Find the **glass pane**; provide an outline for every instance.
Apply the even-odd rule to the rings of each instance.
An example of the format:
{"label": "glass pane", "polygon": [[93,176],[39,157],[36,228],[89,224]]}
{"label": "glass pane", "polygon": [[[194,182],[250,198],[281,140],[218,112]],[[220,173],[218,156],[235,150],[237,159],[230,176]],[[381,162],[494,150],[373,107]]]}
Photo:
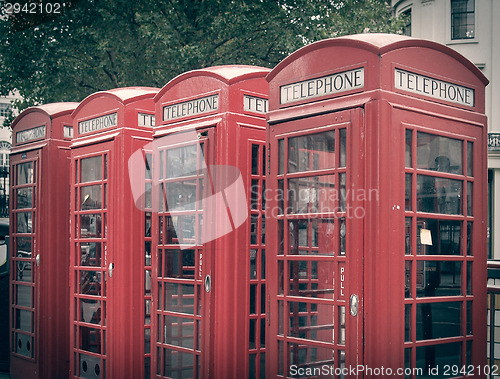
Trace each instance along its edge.
{"label": "glass pane", "polygon": [[410,304],[406,304],[405,307],[405,342],[407,342],[411,341],[412,336],[411,332],[412,332],[411,328],[412,324],[411,319],[411,309],[412,305]]}
{"label": "glass pane", "polygon": [[167,203],[167,207],[168,211],[195,210],[196,208],[196,197],[197,191],[196,180],[192,180],[188,181],[184,181],[165,183],[165,187]]}
{"label": "glass pane", "polygon": [[31,252],[32,246],[31,241],[31,237],[16,237],[16,256],[19,258],[31,258]]}
{"label": "glass pane", "polygon": [[417,132],[417,167],[420,169],[424,169],[450,173],[459,174],[463,174],[462,169],[462,141],[460,140],[450,138],[421,132]]}
{"label": "glass pane", "polygon": [[259,180],[255,179],[251,179],[251,187],[250,194],[251,192],[250,199],[250,203],[251,209],[258,209],[258,205],[260,194],[261,194],[259,184]]}
{"label": "glass pane", "polygon": [[412,210],[412,199],[411,195],[412,191],[412,174],[406,174],[405,177],[405,210],[409,211]]}
{"label": "glass pane", "polygon": [[278,174],[284,174],[284,156],[285,154],[284,141],[285,140],[282,139],[278,140]]}
{"label": "glass pane", "polygon": [[178,148],[170,149],[166,151],[166,160],[167,178],[171,178],[191,175],[195,175],[197,170],[197,143],[192,145],[186,146]]}
{"label": "glass pane", "polygon": [[184,216],[172,216],[165,219],[167,221],[166,228],[166,243],[192,244],[195,242],[196,222],[196,215],[186,215]]}
{"label": "glass pane", "polygon": [[471,142],[467,142],[467,175],[469,176],[473,176],[473,143]]}
{"label": "glass pane", "polygon": [[289,295],[307,297],[333,299],[334,291],[334,277],[335,263],[322,261],[323,262],[311,261],[294,261],[289,261],[289,270],[290,280],[289,284],[290,288]]}
{"label": "glass pane", "polygon": [[428,303],[416,304],[417,308],[416,318],[416,330],[417,340],[424,340],[442,338],[452,337],[461,335],[461,302],[441,302],[437,303]]}
{"label": "glass pane", "polygon": [[250,252],[250,279],[257,279],[257,250],[253,249],[251,249]]}
{"label": "glass pane", "polygon": [[450,296],[456,296],[461,294],[461,272],[462,262],[450,261],[417,261],[417,297]]}
{"label": "glass pane", "polygon": [[[418,347],[416,349],[416,368],[424,373],[429,373],[429,368],[434,369],[438,368],[438,372],[435,377],[442,377],[443,371],[445,366],[452,368],[456,368],[460,369],[461,365],[461,352],[462,350],[460,341],[457,343],[451,343]],[[456,376],[462,376],[458,372]],[[452,374],[451,369],[449,374]],[[430,372],[432,375],[434,372]]]}
{"label": "glass pane", "polygon": [[33,278],[32,273],[32,266],[31,262],[23,261],[17,261],[16,264],[16,280],[24,282],[31,283]]}
{"label": "glass pane", "polygon": [[87,323],[97,324],[101,324],[101,301],[97,300],[84,299],[80,299],[80,320]]}
{"label": "glass pane", "polygon": [[34,182],[34,173],[33,162],[25,162],[27,163],[18,164],[17,167],[17,185],[29,184]]}
{"label": "glass pane", "polygon": [[453,220],[423,219],[417,219],[417,254],[422,255],[461,255],[460,245],[461,247],[461,228],[462,222]]}
{"label": "glass pane", "polygon": [[412,218],[406,216],[405,221],[405,255],[411,255],[412,253],[412,237],[411,239],[412,233]]}
{"label": "glass pane", "polygon": [[194,348],[194,320],[180,317],[164,316],[164,326],[163,337],[164,343],[166,343],[187,348]]}
{"label": "glass pane", "polygon": [[473,183],[471,182],[467,182],[467,215],[469,216],[473,216]]}
{"label": "glass pane", "polygon": [[417,175],[417,211],[433,213],[452,214],[461,214],[462,181],[421,175]]}
{"label": "glass pane", "polygon": [[165,249],[165,272],[164,276],[174,278],[185,278],[194,279],[195,265],[195,250],[169,250]]}
{"label": "glass pane", "polygon": [[174,312],[185,313],[193,315],[194,313],[194,284],[189,284],[167,283],[166,282],[164,294],[165,295],[164,304],[164,310]]}
{"label": "glass pane", "polygon": [[30,308],[33,307],[32,296],[32,288],[34,287],[22,285],[16,285],[15,287],[17,291],[16,290],[16,295],[15,304],[21,306]]}
{"label": "glass pane", "polygon": [[82,294],[88,295],[101,296],[101,272],[97,271],[80,271],[80,280],[79,293]]}
{"label": "glass pane", "polygon": [[81,159],[81,181],[82,183],[100,180],[102,180],[102,155],[86,158]]}
{"label": "glass pane", "polygon": [[17,227],[16,232],[19,233],[32,233],[32,213],[30,212],[18,212],[20,213],[16,213]]}
{"label": "glass pane", "polygon": [[318,133],[302,136],[289,138],[288,143],[288,172],[299,172],[304,171],[326,169],[335,167],[335,131],[328,131],[326,132]]}
{"label": "glass pane", "polygon": [[82,186],[80,189],[80,210],[98,209],[102,208],[102,185],[92,185],[90,186]]}
{"label": "glass pane", "polygon": [[288,197],[291,213],[318,213],[335,212],[339,197],[338,191],[335,187],[335,175],[329,175],[325,176],[319,176],[304,178],[288,179]]}
{"label": "glass pane", "polygon": [[102,330],[83,326],[79,326],[80,337],[80,341],[79,348],[83,350],[93,352],[101,355],[101,331]]}
{"label": "glass pane", "polygon": [[26,187],[28,188],[23,188],[17,189],[16,203],[16,207],[17,209],[28,208],[33,208],[34,206],[33,195],[33,187]]}
{"label": "glass pane", "polygon": [[194,355],[191,353],[186,353],[172,350],[168,349],[164,349],[163,359],[164,371],[164,376],[171,378],[193,378],[194,362]]}
{"label": "glass pane", "polygon": [[467,254],[468,256],[473,255],[472,246],[472,238],[473,222],[467,222]]}
{"label": "glass pane", "polygon": [[340,160],[339,167],[346,167],[346,151],[347,147],[346,136],[346,129],[344,128],[339,130],[340,142],[339,140],[340,150]]}
{"label": "glass pane", "polygon": [[22,330],[28,332],[32,332],[32,312],[27,310],[15,309],[15,329]]}
{"label": "glass pane", "polygon": [[334,343],[334,314],[332,305],[298,302],[289,302],[290,319],[289,324],[288,336],[292,337],[324,342],[330,343]]}
{"label": "glass pane", "polygon": [[80,266],[88,266],[101,267],[101,243],[90,242],[92,243],[81,243],[80,246],[81,255],[80,258]]}
{"label": "glass pane", "polygon": [[258,175],[259,173],[259,145],[253,144],[252,145],[252,158],[251,163],[252,161],[251,171],[252,175]]}
{"label": "glass pane", "polygon": [[84,214],[80,216],[80,228],[81,238],[101,238],[101,214]]}
{"label": "glass pane", "polygon": [[413,282],[412,277],[412,262],[410,261],[405,261],[405,298],[411,298],[412,296],[412,286]]}
{"label": "glass pane", "polygon": [[413,131],[411,130],[406,130],[405,139],[406,142],[405,147],[405,166],[408,167],[412,167],[412,141]]}

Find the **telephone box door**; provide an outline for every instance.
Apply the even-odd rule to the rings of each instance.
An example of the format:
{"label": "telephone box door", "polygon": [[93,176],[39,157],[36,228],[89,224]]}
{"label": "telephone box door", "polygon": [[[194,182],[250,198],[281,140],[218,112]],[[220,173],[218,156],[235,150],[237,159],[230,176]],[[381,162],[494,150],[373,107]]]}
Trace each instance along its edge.
{"label": "telephone box door", "polygon": [[12,237],[11,270],[12,280],[11,308],[12,352],[16,355],[26,358],[24,369],[33,372],[37,372],[38,352],[38,344],[37,337],[39,296],[37,263],[39,259],[35,236],[38,201],[39,179],[39,150],[26,153],[26,157],[21,160],[12,159],[12,220]]}
{"label": "telephone box door", "polygon": [[111,367],[108,360],[112,354],[113,344],[110,340],[112,326],[112,279],[113,273],[112,246],[108,245],[108,234],[111,227],[110,220],[107,216],[112,196],[109,192],[111,155],[107,144],[103,144],[102,149],[96,152],[95,147],[82,152],[72,160],[72,215],[71,224],[75,231],[75,236],[71,241],[70,273],[71,297],[71,337],[72,355],[70,359],[71,369],[74,376],[85,378],[112,378]]}
{"label": "telephone box door", "polygon": [[356,109],[271,125],[269,130],[271,155],[269,182],[272,196],[266,196],[268,218],[267,223],[271,254],[268,276],[276,279],[270,282],[270,313],[268,333],[268,346],[270,350],[267,373],[269,377],[290,377],[303,376],[326,377],[347,377],[347,368],[362,364],[363,306],[363,267],[362,263],[364,198],[356,195],[357,190],[363,188],[363,155],[359,154],[364,125],[362,109]]}
{"label": "telephone box door", "polygon": [[486,175],[485,170],[482,127],[450,119],[427,116],[415,117],[414,112],[398,111],[394,118],[394,126],[405,133],[405,266],[406,276],[404,308],[405,312],[405,366],[433,374],[446,374],[446,367],[450,368],[449,375],[483,375],[482,369],[485,364],[484,350],[486,309],[483,305],[486,298],[485,231],[481,222],[484,218],[485,207],[481,197],[485,191],[483,179]]}
{"label": "telephone box door", "polygon": [[211,344],[212,321],[210,317],[212,305],[211,299],[213,292],[213,242],[207,215],[213,214],[212,202],[208,201],[214,185],[209,163],[213,161],[215,144],[215,133],[212,128],[202,131],[182,133],[156,140],[158,149],[153,152],[154,167],[153,174],[158,185],[154,186],[153,195],[158,202],[159,211],[156,221],[156,235],[157,247],[153,280],[153,292],[156,296],[152,312],[153,360],[157,365],[152,369],[156,377],[181,378],[207,378],[211,375],[213,362]]}

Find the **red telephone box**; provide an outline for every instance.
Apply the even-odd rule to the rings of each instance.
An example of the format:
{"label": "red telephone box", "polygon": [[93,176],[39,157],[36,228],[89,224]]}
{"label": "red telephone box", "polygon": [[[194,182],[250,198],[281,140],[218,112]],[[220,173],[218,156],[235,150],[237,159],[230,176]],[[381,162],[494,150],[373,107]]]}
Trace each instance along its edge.
{"label": "red telephone box", "polygon": [[157,123],[154,134],[153,151],[153,200],[158,215],[154,219],[154,252],[153,293],[157,296],[152,313],[153,367],[152,376],[178,378],[263,378],[265,355],[264,337],[266,301],[264,210],[265,170],[265,113],[267,109],[267,83],[265,79],[268,69],[249,66],[221,66],[187,72],[168,82],[155,97]]}
{"label": "red telephone box", "polygon": [[268,377],[292,377],[303,375],[318,377],[413,377],[485,375],[486,353],[486,202],[486,118],[484,114],[484,88],[488,81],[474,65],[454,51],[437,43],[395,35],[365,34],[321,41],[300,49],[284,60],[268,75],[270,103],[268,136],[271,156],[267,203],[267,258],[270,297],[270,322],[266,339]]}
{"label": "red telephone box", "polygon": [[[131,190],[127,161],[131,154],[151,140],[154,122],[154,105],[153,98],[159,89],[139,87],[129,87],[94,93],[82,101],[72,114],[75,136],[71,145],[71,189],[70,310],[70,367],[72,377],[93,378],[145,378],[149,372],[150,358],[150,313],[151,293],[150,280],[151,266],[150,249],[151,245],[150,230],[151,214],[146,214],[135,207]],[[133,173],[135,181],[144,183],[146,172],[140,170]]]}
{"label": "red telephone box", "polygon": [[78,103],[54,103],[27,108],[12,123],[11,180],[10,226],[11,244],[10,295],[11,313],[10,318],[11,338],[10,377],[15,378],[66,378],[69,370],[68,339],[68,312],[69,307],[68,292],[69,236],[69,195],[67,186],[69,175],[69,148],[72,132],[71,112],[77,107]]}

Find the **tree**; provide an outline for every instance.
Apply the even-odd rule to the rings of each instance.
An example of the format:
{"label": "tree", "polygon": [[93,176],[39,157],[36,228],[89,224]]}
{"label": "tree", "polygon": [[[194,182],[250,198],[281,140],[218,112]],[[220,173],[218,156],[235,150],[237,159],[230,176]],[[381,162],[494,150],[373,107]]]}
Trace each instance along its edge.
{"label": "tree", "polygon": [[61,0],[60,13],[40,12],[48,2],[44,0],[28,0],[41,2],[35,14],[23,12],[22,1],[18,12],[7,12],[6,3],[2,2],[0,20],[0,96],[16,88],[24,100],[21,107],[42,103],[60,101],[79,101],[93,92],[118,87],[135,85],[161,87],[175,76],[188,70],[222,64],[248,64],[273,67],[289,54],[304,45],[324,38],[362,32],[399,32],[401,24],[392,18],[384,0],[142,0],[135,1],[119,0]]}

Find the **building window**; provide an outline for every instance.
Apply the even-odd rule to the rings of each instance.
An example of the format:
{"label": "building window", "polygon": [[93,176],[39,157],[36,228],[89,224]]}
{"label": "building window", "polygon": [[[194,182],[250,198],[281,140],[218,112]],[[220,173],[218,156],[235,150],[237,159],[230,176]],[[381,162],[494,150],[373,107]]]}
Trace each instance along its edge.
{"label": "building window", "polygon": [[403,17],[405,21],[405,25],[403,28],[403,35],[410,36],[411,36],[411,25],[412,17],[411,19],[412,13],[411,8],[401,12],[401,17]]}
{"label": "building window", "polygon": [[7,117],[9,114],[11,109],[11,105],[7,103],[0,103],[0,117]]}
{"label": "building window", "polygon": [[452,40],[461,39],[471,39],[475,37],[475,0],[451,0],[451,26]]}

